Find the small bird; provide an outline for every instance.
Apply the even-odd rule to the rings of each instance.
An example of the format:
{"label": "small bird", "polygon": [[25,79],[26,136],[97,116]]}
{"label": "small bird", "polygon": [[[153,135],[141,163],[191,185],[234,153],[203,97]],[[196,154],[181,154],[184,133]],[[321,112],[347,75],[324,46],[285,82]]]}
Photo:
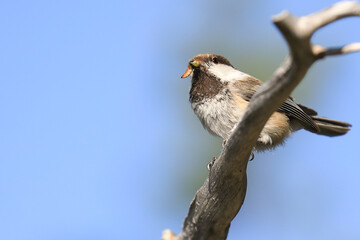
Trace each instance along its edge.
{"label": "small bird", "polygon": [[[192,77],[190,93],[190,100],[192,108],[206,130],[226,141],[242,118],[246,108],[250,100],[254,94],[263,83],[259,80],[249,75],[238,70],[224,57],[210,53],[208,54],[200,54],[191,59],[185,72],[180,78]],[[271,149],[283,143],[286,138],[293,132],[302,129],[321,135],[330,136],[337,136],[346,134],[350,130],[351,124],[344,122],[317,116],[317,112],[310,108],[296,103],[290,96],[280,107],[277,111],[272,114],[263,129],[258,139],[254,149],[260,151]]]}

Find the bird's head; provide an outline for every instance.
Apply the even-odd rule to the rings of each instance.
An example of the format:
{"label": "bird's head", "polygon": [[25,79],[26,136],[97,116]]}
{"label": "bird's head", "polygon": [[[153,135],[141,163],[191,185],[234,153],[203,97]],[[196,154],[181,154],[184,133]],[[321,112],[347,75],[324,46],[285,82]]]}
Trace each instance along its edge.
{"label": "bird's head", "polygon": [[188,66],[185,72],[181,77],[182,78],[186,78],[191,75],[192,77],[194,73],[196,75],[200,73],[204,73],[209,76],[214,76],[214,77],[222,79],[223,75],[226,74],[233,69],[234,69],[230,62],[224,57],[216,54],[209,53],[207,54],[199,54],[189,61]]}

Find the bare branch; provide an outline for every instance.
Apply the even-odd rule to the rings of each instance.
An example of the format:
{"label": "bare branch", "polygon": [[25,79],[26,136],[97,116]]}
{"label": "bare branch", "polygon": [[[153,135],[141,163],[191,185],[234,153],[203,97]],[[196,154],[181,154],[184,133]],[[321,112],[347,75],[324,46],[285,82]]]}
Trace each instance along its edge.
{"label": "bare branch", "polygon": [[342,47],[328,48],[324,48],[323,46],[317,45],[313,45],[313,53],[318,59],[322,58],[326,56],[330,56],[341,55],[355,52],[360,51],[360,42],[356,43],[353,43],[346,45]]}
{"label": "bare branch", "polygon": [[305,54],[309,57],[314,56],[311,52],[311,45],[310,40],[313,35],[315,31],[337,20],[347,17],[356,16],[360,16],[360,7],[358,3],[354,1],[343,1],[337,3],[330,7],[309,15],[301,17],[296,17],[292,15],[287,11],[285,11],[273,17],[273,22],[279,29],[287,41],[290,48],[291,54],[296,60],[299,55],[303,59]]}
{"label": "bare branch", "polygon": [[[310,67],[317,59],[327,56],[344,54],[360,50],[360,43],[353,43],[341,48],[327,49],[318,45],[312,45],[310,40],[314,32],[324,26],[341,18],[352,16],[360,16],[360,6],[355,2],[347,2],[343,1],[336,4],[331,7],[310,15],[302,17],[294,17],[288,12],[284,12],[274,17],[273,21],[289,44],[290,54],[272,76],[270,80],[266,82],[252,98],[244,114],[242,121],[240,122],[225,146],[221,154],[212,167],[209,175],[204,184],[197,192],[190,206],[189,212],[184,222],[182,231],[175,239],[226,239],[230,223],[240,209],[245,198],[247,182],[246,171],[248,160],[259,135],[266,122],[274,111],[281,105],[303,78]],[[171,233],[167,239],[173,239]]]}
{"label": "bare branch", "polygon": [[356,1],[343,1],[337,3],[330,7],[316,13],[301,18],[300,23],[303,27],[309,29],[309,34],[312,35],[317,30],[337,20],[347,17],[356,16],[360,16],[360,7]]}

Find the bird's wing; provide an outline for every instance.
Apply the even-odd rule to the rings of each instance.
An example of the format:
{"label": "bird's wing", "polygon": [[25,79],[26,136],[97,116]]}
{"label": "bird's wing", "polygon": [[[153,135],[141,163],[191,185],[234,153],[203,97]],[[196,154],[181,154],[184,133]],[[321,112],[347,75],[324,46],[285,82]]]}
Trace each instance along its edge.
{"label": "bird's wing", "polygon": [[[307,113],[305,113],[303,109],[297,104],[294,101],[290,96],[279,108],[277,111],[285,113],[287,116],[292,117],[298,120],[302,124],[304,128],[310,131],[315,133],[319,132],[319,128],[317,125]],[[239,81],[235,81],[233,84],[233,88],[235,93],[241,96],[244,100],[249,101],[258,89],[263,83],[259,80],[249,75],[248,77]],[[316,114],[313,115],[317,115],[315,111],[312,111]]]}
{"label": "bird's wing", "polygon": [[259,80],[249,75],[247,77],[237,81],[233,82],[233,88],[232,88],[236,94],[240,95],[244,100],[249,101],[251,101],[250,100],[257,90],[257,89],[264,83]]}
{"label": "bird's wing", "polygon": [[295,103],[291,97],[289,97],[280,107],[277,111],[285,113],[288,116],[295,118],[300,121],[300,122],[304,127],[306,129],[312,132],[318,133],[320,130],[316,123],[315,123],[311,117],[307,114]]}

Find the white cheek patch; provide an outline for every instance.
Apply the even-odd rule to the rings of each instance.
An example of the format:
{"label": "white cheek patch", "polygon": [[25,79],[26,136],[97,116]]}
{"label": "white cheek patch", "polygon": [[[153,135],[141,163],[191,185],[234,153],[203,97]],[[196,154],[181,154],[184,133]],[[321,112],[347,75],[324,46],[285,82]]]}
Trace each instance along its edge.
{"label": "white cheek patch", "polygon": [[211,64],[209,68],[209,72],[218,78],[223,82],[233,82],[244,78],[250,76],[230,66],[223,64]]}

